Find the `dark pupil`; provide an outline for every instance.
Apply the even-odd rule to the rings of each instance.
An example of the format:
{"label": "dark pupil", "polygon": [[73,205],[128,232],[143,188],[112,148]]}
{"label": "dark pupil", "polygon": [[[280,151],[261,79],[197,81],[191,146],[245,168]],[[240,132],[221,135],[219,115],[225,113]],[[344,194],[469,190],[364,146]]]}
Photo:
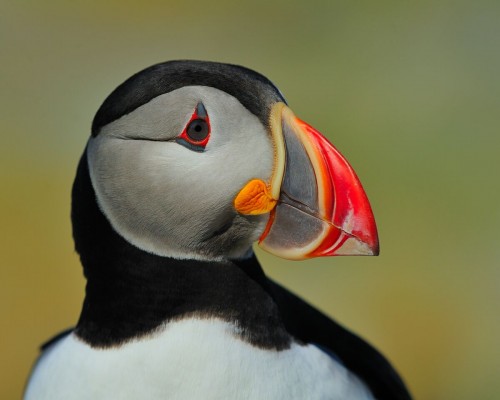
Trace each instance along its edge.
{"label": "dark pupil", "polygon": [[208,125],[206,121],[201,119],[197,119],[192,121],[191,121],[187,128],[187,135],[194,141],[201,141],[205,139],[208,135],[209,131],[208,129]]}

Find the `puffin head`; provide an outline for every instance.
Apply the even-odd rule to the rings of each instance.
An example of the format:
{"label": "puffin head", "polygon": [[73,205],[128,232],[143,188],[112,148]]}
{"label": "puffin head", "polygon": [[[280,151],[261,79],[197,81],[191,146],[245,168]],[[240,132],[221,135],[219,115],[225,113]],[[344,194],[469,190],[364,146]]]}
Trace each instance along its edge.
{"label": "puffin head", "polygon": [[171,61],[150,67],[132,76],[109,95],[96,114],[86,152],[88,170],[98,206],[115,231],[130,244],[149,253],[180,259],[214,260],[243,258],[250,254],[252,244],[256,241],[266,250],[283,258],[296,259],[334,255],[378,255],[378,239],[373,215],[368,200],[356,175],[343,156],[316,130],[293,114],[279,90],[264,76],[241,66],[199,61]]}

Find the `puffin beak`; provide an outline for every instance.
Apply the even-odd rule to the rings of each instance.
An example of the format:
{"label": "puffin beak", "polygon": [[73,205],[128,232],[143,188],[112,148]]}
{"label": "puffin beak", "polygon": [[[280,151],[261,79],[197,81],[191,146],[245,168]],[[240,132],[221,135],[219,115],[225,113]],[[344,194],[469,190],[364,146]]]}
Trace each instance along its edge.
{"label": "puffin beak", "polygon": [[282,103],[278,103],[273,106],[270,123],[275,153],[275,164],[272,178],[268,184],[258,179],[249,182],[235,198],[235,208],[242,214],[254,214],[270,213],[269,221],[259,240],[259,245],[268,252],[281,257],[294,260],[323,256],[348,255],[378,255],[379,251],[377,230],[370,204],[358,178],[349,163],[329,141],[315,129],[295,116],[289,107]]}

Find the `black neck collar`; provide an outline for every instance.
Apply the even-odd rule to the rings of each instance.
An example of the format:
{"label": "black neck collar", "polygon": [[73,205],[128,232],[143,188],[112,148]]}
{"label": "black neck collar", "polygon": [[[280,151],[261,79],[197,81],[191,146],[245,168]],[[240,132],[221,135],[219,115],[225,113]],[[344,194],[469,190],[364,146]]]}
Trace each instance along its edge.
{"label": "black neck collar", "polygon": [[283,349],[289,347],[291,339],[285,329],[276,304],[268,292],[268,282],[255,256],[243,261],[210,262],[193,260],[178,260],[147,253],[131,245],[115,232],[98,207],[88,171],[87,157],[85,152],[79,164],[72,194],[72,218],[75,247],[80,256],[87,282],[86,296],[80,318],[75,331],[80,338],[93,346],[103,347],[117,345],[138,337],[153,333],[164,324],[174,320],[194,316],[201,318],[219,318],[236,324],[241,330],[241,338],[254,345],[265,348]]}

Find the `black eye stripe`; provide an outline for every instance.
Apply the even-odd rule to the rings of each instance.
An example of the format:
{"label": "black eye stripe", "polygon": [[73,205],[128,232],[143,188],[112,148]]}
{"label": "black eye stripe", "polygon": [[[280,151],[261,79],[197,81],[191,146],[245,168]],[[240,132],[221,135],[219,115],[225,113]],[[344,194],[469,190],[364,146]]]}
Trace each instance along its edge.
{"label": "black eye stripe", "polygon": [[200,153],[204,151],[204,147],[193,144],[181,138],[177,138],[176,141],[179,144],[193,151],[200,152]]}

